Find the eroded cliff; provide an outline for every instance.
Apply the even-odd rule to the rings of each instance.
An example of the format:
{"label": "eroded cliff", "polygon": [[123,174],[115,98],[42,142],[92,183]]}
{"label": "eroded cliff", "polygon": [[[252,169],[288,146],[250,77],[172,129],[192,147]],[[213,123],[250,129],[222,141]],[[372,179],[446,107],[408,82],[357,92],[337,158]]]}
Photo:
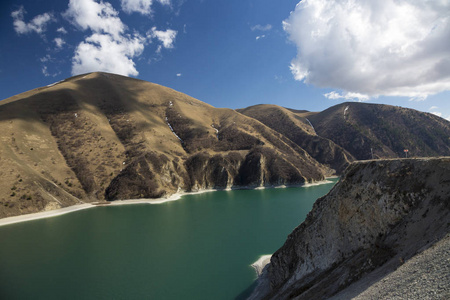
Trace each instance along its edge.
{"label": "eroded cliff", "polygon": [[339,183],[325,196],[317,200],[307,219],[289,235],[284,245],[272,256],[270,264],[265,268],[258,287],[250,299],[322,299],[331,297],[362,278],[374,283],[396,269],[406,261],[443,238],[450,232],[450,158],[445,158],[381,160],[353,163],[348,167]]}

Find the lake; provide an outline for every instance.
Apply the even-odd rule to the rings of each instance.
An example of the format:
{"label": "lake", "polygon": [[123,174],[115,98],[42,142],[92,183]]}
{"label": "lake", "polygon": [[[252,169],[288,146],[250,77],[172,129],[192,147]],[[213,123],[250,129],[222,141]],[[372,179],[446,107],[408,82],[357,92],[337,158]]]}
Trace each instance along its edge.
{"label": "lake", "polygon": [[55,217],[14,224],[0,227],[0,299],[245,299],[251,292],[256,276],[255,271],[250,265],[262,255],[271,254],[282,246],[288,234],[304,220],[316,199],[326,194],[338,179],[331,179],[332,183],[309,187],[249,190],[220,191],[183,196],[180,200],[152,205],[144,204],[98,207]]}

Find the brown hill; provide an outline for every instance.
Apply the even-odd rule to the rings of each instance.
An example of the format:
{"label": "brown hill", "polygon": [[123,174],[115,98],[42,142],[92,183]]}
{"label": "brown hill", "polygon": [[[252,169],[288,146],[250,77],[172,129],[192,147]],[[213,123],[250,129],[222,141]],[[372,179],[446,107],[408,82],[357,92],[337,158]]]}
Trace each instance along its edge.
{"label": "brown hill", "polygon": [[91,73],[70,78],[58,83],[23,93],[0,102],[0,128],[1,132],[0,163],[0,217],[15,215],[63,207],[77,203],[104,200],[148,198],[160,197],[178,192],[211,188],[250,187],[295,184],[322,179],[336,172],[341,173],[352,160],[372,158],[372,151],[375,158],[402,156],[406,147],[412,156],[429,156],[450,155],[450,122],[433,115],[398,107],[357,103],[345,103],[318,113],[284,108],[273,105],[259,105],[236,111],[223,108],[219,109],[171,89],[136,79],[105,73]]}
{"label": "brown hill", "polygon": [[313,126],[307,117],[311,112],[288,109],[275,105],[255,105],[238,111],[247,116],[257,119],[274,130],[285,136],[304,149],[314,158],[321,163],[329,166],[340,174],[345,169],[350,162],[355,160],[353,156],[347,151],[333,142],[332,140],[317,135]]}
{"label": "brown hill", "polygon": [[70,78],[59,83],[27,92],[4,100],[0,102],[0,128],[1,132],[0,161],[0,217],[16,215],[67,206],[81,202],[105,200],[159,197],[181,191],[188,191],[210,188],[296,184],[322,179],[332,172],[329,168],[320,164],[294,142],[256,120],[229,109],[218,109],[181,93],[152,83],[121,76],[103,73],[91,73]]}
{"label": "brown hill", "polygon": [[319,113],[311,114],[308,118],[313,125],[318,135],[331,140],[348,151],[357,159],[371,159],[373,151],[373,158],[384,158],[405,157],[404,150],[408,148],[410,156],[420,157],[443,156],[450,156],[450,122],[434,115],[410,109],[387,105],[359,103],[352,102],[337,105]]}

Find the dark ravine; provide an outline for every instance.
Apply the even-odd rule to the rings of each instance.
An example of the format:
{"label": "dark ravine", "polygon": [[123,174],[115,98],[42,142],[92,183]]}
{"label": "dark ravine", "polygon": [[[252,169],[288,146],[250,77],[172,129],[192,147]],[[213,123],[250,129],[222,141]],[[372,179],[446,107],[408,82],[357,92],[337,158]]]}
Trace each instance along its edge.
{"label": "dark ravine", "polygon": [[[305,221],[290,234],[285,243],[272,257],[270,262],[265,268],[256,289],[250,299],[327,299],[340,292],[343,298],[348,297],[345,291],[350,286],[353,291],[352,297],[357,296],[359,282],[364,282],[365,288],[375,283],[394,271],[410,259],[444,238],[450,231],[450,156],[441,158],[378,160],[352,163],[347,169],[338,184],[325,196],[317,200]],[[444,297],[450,294],[450,283],[444,280],[443,287],[435,297]],[[442,257],[444,264],[450,257]],[[418,274],[427,270],[417,270]]]}

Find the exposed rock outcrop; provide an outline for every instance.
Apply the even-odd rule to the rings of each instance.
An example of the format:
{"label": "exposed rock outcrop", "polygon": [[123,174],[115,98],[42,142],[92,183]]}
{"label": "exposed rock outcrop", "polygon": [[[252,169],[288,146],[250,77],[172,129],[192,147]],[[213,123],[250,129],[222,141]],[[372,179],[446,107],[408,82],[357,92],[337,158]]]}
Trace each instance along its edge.
{"label": "exposed rock outcrop", "polygon": [[[450,158],[434,158],[430,159],[406,159],[357,162],[349,166],[339,183],[325,196],[317,200],[305,221],[290,234],[285,243],[272,257],[270,263],[265,269],[258,286],[250,299],[324,299],[332,296],[362,278],[371,278],[373,283],[394,270],[418,253],[429,247],[449,233],[450,227]],[[383,272],[379,271],[382,266]]]}

